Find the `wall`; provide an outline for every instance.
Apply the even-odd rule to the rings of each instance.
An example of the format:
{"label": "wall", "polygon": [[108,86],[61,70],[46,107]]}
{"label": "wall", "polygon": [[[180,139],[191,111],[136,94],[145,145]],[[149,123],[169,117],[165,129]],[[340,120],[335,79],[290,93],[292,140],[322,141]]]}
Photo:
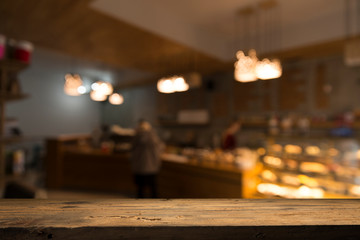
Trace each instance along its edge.
{"label": "wall", "polygon": [[101,121],[101,115],[102,103],[92,101],[88,94],[77,97],[66,95],[63,90],[64,80],[65,73],[79,73],[84,79],[85,83],[90,84],[90,80],[94,81],[101,79],[113,82],[120,81],[124,78],[135,77],[140,75],[136,72],[116,70],[97,63],[77,59],[55,52],[39,48],[36,48],[33,54],[31,65],[18,76],[20,80],[23,92],[31,96],[24,100],[7,103],[6,108],[6,116],[18,119],[19,125],[24,135],[42,137],[63,134],[90,133]]}

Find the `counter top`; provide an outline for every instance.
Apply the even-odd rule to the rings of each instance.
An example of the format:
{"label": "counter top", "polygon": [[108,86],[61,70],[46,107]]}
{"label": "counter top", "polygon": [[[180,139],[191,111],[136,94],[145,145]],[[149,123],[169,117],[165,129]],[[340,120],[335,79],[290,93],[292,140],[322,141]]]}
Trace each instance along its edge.
{"label": "counter top", "polygon": [[202,200],[198,199],[186,200],[182,199],[170,200],[161,199],[153,200],[120,199],[118,200],[64,201],[38,200],[0,200],[0,239],[18,239],[34,235],[34,239],[44,234],[46,238],[67,239],[95,239],[101,235],[103,239],[115,239],[115,233],[118,239],[131,239],[145,236],[149,238],[156,236],[157,239],[224,239],[226,233],[226,239],[270,239],[323,239],[322,237],[329,239],[357,239],[350,237],[360,236],[360,200],[282,200],[258,199],[254,200],[236,199],[208,199]]}
{"label": "counter top", "polygon": [[[202,168],[213,169],[224,171],[233,172],[238,172],[240,173],[249,170],[249,171],[253,169],[253,168],[249,169],[243,169],[242,167],[232,163],[217,161],[204,160],[200,160],[196,158],[188,158],[184,156],[180,155],[170,154],[164,154],[163,153],[162,158],[163,161],[172,162],[189,165]],[[253,167],[255,168],[256,166]]]}
{"label": "counter top", "polygon": [[[164,153],[161,156],[162,161],[166,162],[182,164],[188,165],[201,168],[212,169],[231,172],[242,172],[248,170],[242,168],[234,163],[230,163],[218,161],[200,160],[196,158],[191,158],[181,155]],[[100,156],[117,156],[115,155],[131,157],[131,152],[113,153],[109,153],[103,152],[99,149],[87,148],[82,148],[74,146],[68,146],[65,151],[69,153],[84,154],[88,154]]]}

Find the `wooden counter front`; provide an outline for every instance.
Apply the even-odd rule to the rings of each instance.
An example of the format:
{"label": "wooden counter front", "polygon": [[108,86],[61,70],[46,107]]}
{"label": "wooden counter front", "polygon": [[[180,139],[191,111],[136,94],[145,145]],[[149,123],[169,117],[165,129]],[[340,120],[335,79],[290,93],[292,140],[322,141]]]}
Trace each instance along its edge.
{"label": "wooden counter front", "polygon": [[359,239],[360,233],[360,200],[289,200],[279,199],[275,200],[255,199],[250,200],[242,199],[206,199],[148,200],[118,199],[120,200],[70,201],[26,200],[0,200],[0,239],[4,240],[33,239],[84,239],[88,240],[95,239],[225,239],[290,239],[294,240],[311,239]]}
{"label": "wooden counter front", "polygon": [[129,159],[130,155],[129,153],[117,154],[108,154],[97,151],[69,150],[69,149],[63,152],[63,187],[68,188],[88,190],[107,191],[114,191],[126,194],[133,194],[135,190],[135,187],[133,183],[133,178],[130,167]]}
{"label": "wooden counter front", "polygon": [[[49,152],[47,160],[48,164],[47,181],[49,188],[66,188],[86,190],[109,191],[114,191],[126,194],[131,197],[135,194],[135,187],[129,161],[130,153],[114,154],[101,153],[101,151],[87,148],[71,147],[66,147],[60,147],[61,151],[57,153]],[[162,166],[158,179],[159,197],[166,198],[246,198],[251,197],[256,187],[256,175],[260,172],[258,168],[249,171],[245,171],[240,169],[234,165],[203,161],[189,160],[179,162],[163,157]],[[57,167],[55,170],[50,166]],[[55,182],[57,185],[50,185]],[[51,156],[56,156],[56,158],[51,158]]]}
{"label": "wooden counter front", "polygon": [[256,166],[254,169],[248,170],[243,170],[233,164],[207,161],[200,161],[197,159],[193,159],[182,162],[178,162],[163,158],[163,164],[161,172],[159,176],[159,187],[161,195],[171,198],[252,198],[256,190],[257,180],[257,176],[260,171],[260,166]]}

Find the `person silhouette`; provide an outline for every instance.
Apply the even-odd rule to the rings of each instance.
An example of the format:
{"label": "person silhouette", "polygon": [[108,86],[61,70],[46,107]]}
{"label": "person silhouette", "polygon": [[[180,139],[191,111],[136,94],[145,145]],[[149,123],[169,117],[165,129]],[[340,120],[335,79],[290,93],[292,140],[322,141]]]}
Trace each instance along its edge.
{"label": "person silhouette", "polygon": [[132,146],[132,150],[131,165],[134,176],[135,183],[137,187],[137,198],[144,198],[147,188],[150,188],[151,198],[157,198],[157,176],[160,170],[161,166],[161,161],[160,156],[163,146],[161,141],[156,133],[148,122],[144,120],[140,120],[138,125],[136,129],[136,133],[133,140]]}

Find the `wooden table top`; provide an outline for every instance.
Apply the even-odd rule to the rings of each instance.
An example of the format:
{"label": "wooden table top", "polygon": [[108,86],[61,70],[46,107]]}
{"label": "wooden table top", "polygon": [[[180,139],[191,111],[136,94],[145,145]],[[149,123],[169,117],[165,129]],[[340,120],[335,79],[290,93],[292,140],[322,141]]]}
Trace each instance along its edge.
{"label": "wooden table top", "polygon": [[10,200],[2,199],[0,203],[0,228],[21,227],[84,227],[95,226],[99,227],[128,226],[138,226],[142,227],[157,226],[269,226],[326,225],[360,225],[360,200],[351,199],[341,200],[297,200],[275,199],[254,199],[250,200],[240,199],[201,199],[147,200],[121,199],[117,200],[67,201],[41,200]]}
{"label": "wooden table top", "polygon": [[82,239],[86,240],[101,239],[109,240],[122,239],[226,239],[251,239],[255,240],[264,239],[268,240],[289,239],[295,240],[312,239],[360,239],[360,200],[289,200],[281,199],[277,200],[211,199],[202,200],[198,199],[185,200],[181,199],[167,200],[163,199],[151,200],[118,199],[118,200],[55,201],[47,200],[0,200],[0,240],[40,239],[75,240]]}

